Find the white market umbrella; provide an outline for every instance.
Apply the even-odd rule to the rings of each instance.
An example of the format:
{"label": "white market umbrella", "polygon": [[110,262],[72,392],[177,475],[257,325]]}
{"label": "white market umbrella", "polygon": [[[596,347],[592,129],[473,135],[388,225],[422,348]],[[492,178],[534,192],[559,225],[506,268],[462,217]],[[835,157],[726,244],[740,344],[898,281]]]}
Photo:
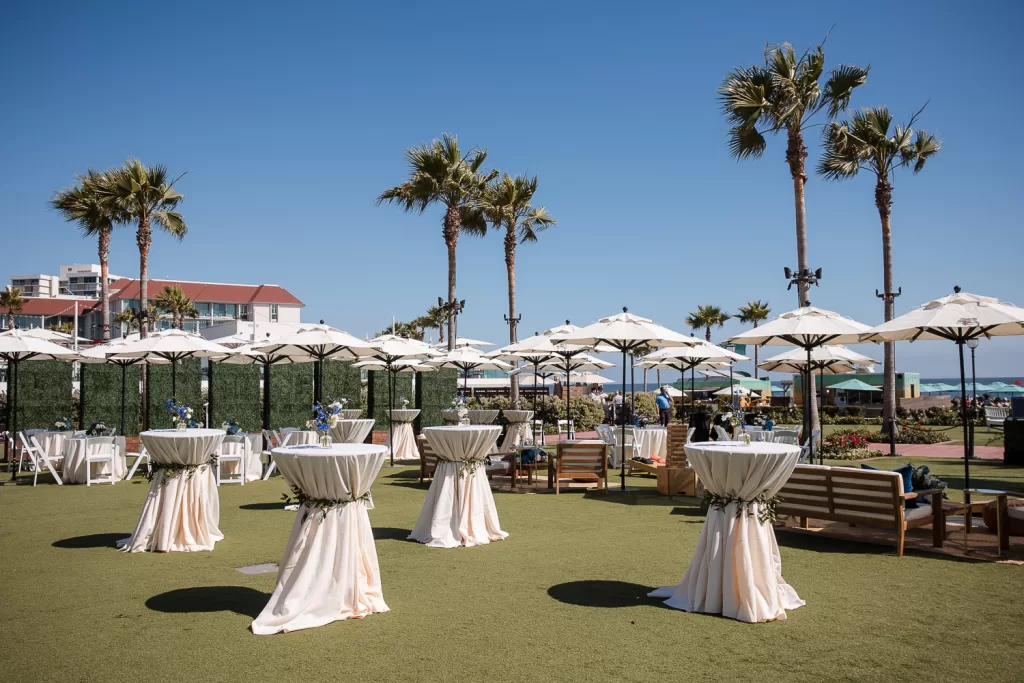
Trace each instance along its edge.
{"label": "white market umbrella", "polygon": [[90,364],[98,364],[102,363],[116,365],[121,368],[121,403],[120,434],[125,436],[126,376],[127,366],[148,363],[165,363],[169,362],[161,359],[148,359],[137,357],[127,357],[117,355],[117,350],[124,346],[125,340],[118,339],[83,350],[79,353],[78,360],[83,363]]}
{"label": "white market umbrella", "polygon": [[323,402],[323,362],[329,359],[336,360],[357,360],[372,357],[375,351],[369,341],[362,340],[348,333],[325,324],[321,323],[286,333],[272,340],[253,345],[253,350],[262,352],[291,357],[294,362],[315,361],[320,364],[317,369],[315,402]]}
{"label": "white market umbrella", "polygon": [[[23,337],[33,337],[52,342],[59,345],[64,344],[72,345],[76,342],[80,344],[88,344],[93,343],[91,339],[80,337],[40,327],[36,328],[21,329],[20,332]],[[4,334],[8,335],[13,334],[15,330],[9,330],[0,334]]]}
{"label": "white market umbrella", "polygon": [[718,396],[733,396],[740,395],[744,396],[752,394],[750,390],[741,386],[737,386],[733,387],[725,387],[713,393]]}
{"label": "white market umbrella", "polygon": [[464,380],[463,392],[467,391],[468,381],[468,371],[473,370],[485,370],[489,369],[504,370],[509,370],[513,367],[506,362],[485,356],[478,350],[471,347],[461,347],[448,352],[439,357],[427,359],[425,362],[437,368],[457,369],[463,372]]}
{"label": "white market umbrella", "polygon": [[[811,355],[814,348],[828,345],[858,343],[861,337],[870,327],[834,312],[811,306],[806,306],[781,314],[772,320],[753,329],[731,337],[728,342],[734,344],[777,345],[787,345],[800,347],[805,351],[808,367],[811,363]],[[812,462],[814,444],[811,438],[811,404],[806,395],[803,402],[804,409],[803,432],[809,443]],[[803,384],[809,389],[812,383],[809,379]]]}
{"label": "white market umbrella", "polygon": [[730,350],[695,337],[690,337],[694,342],[692,346],[680,347],[669,347],[657,350],[641,358],[641,362],[649,362],[653,365],[647,365],[648,369],[675,369],[682,373],[681,385],[685,384],[685,370],[691,370],[691,396],[695,396],[695,370],[730,367],[736,362],[748,360],[747,357]]}
{"label": "white market umbrella", "polygon": [[[636,350],[647,347],[677,347],[695,345],[695,339],[664,327],[648,319],[628,313],[628,308],[624,307],[621,313],[601,319],[596,323],[573,330],[553,333],[552,336],[556,341],[593,347],[604,346],[620,351],[622,355],[622,381],[625,388],[626,372],[626,356],[634,354]],[[622,463],[620,472],[621,490],[625,491],[625,458],[621,458]],[[622,443],[625,443],[625,419],[621,424],[622,436]]]}
{"label": "white market umbrella", "polygon": [[108,348],[108,354],[126,358],[155,359],[170,362],[172,370],[172,398],[176,398],[176,366],[178,361],[191,358],[216,358],[231,355],[231,349],[207,340],[199,335],[175,329],[151,333],[147,337]]}
{"label": "white market umbrella", "polygon": [[[490,342],[461,337],[456,337],[454,345],[455,349],[470,347],[493,346],[494,344]],[[436,344],[435,348],[447,349],[447,342]]]}
{"label": "white market umbrella", "polygon": [[22,361],[39,360],[73,360],[78,356],[74,351],[38,337],[22,335],[20,329],[15,329],[6,334],[0,335],[0,361],[7,362],[11,415],[12,415],[10,437],[6,442],[11,450],[8,454],[8,462],[12,464],[11,480],[15,481],[17,470],[13,465],[13,446],[18,434],[17,416],[18,388],[18,367]]}
{"label": "white market umbrella", "polygon": [[952,341],[957,345],[959,352],[964,439],[965,488],[970,488],[969,473],[970,447],[968,406],[963,347],[970,340],[985,337],[1020,335],[1024,334],[1024,309],[991,297],[975,295],[960,291],[960,287],[954,287],[954,293],[928,302],[901,316],[870,329],[862,335],[860,340],[865,342],[914,341],[921,339]]}
{"label": "white market umbrella", "polygon": [[854,372],[859,365],[875,365],[877,361],[854,351],[841,344],[816,347],[811,350],[810,364],[805,353],[799,349],[794,349],[765,360],[757,366],[769,372],[779,372],[809,374],[812,384],[814,371],[818,372],[821,386],[822,404],[824,404],[824,374],[842,374]]}

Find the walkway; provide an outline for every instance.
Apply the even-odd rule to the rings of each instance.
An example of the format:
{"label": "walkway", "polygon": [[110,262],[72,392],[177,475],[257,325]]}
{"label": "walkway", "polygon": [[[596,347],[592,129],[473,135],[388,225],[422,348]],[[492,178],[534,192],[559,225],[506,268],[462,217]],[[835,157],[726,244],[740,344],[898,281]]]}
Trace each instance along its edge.
{"label": "walkway", "polygon": [[[897,451],[900,456],[913,457],[946,458],[955,458],[962,459],[964,451],[962,445],[940,444],[896,444]],[[1003,460],[1003,448],[996,446],[979,446],[975,445],[975,454],[977,458],[988,460]],[[889,450],[889,443],[870,443],[869,447],[887,454]]]}

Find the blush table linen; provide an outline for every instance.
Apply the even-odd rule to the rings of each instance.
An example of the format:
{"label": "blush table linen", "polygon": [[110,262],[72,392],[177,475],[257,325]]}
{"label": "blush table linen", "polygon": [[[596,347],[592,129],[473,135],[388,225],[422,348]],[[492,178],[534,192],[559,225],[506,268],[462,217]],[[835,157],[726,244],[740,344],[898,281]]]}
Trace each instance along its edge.
{"label": "blush table linen", "polygon": [[330,430],[330,435],[335,443],[362,443],[373,429],[374,423],[374,419],[340,419]]}
{"label": "blush table linen", "polygon": [[[786,612],[806,604],[782,578],[780,556],[771,522],[760,524],[757,518],[758,504],[751,501],[747,511],[737,516],[737,502],[731,502],[722,509],[712,506],[709,510],[688,569],[678,585],[660,588],[650,593],[650,597],[666,598],[665,604],[679,610],[716,614],[750,623],[786,619]],[[711,442],[685,445],[687,458],[706,488],[714,494],[752,501],[759,495],[775,496],[787,480],[798,461],[799,447],[775,443]]]}
{"label": "blush table linen", "polygon": [[272,450],[276,463],[287,483],[309,497],[324,502],[326,509],[307,502],[300,505],[281,561],[276,585],[270,600],[251,626],[253,634],[265,635],[322,626],[332,622],[390,610],[383,599],[378,561],[368,510],[374,509],[369,489],[387,458],[388,450],[382,446],[359,444],[333,444],[329,447],[311,446],[285,447]]}
{"label": "blush table linen", "polygon": [[[63,440],[62,452],[64,458],[62,476],[64,483],[86,483],[86,454],[89,449],[88,442],[88,437],[73,437]],[[124,479],[127,473],[126,458],[126,437],[115,437],[115,453],[113,471],[114,479],[119,480]],[[94,468],[93,477],[104,477],[110,474],[110,466],[106,463],[95,463],[91,466]]]}
{"label": "blush table linen", "polygon": [[660,458],[663,463],[667,455],[667,429],[656,427],[649,427],[642,429],[636,431],[640,438],[639,451],[640,457],[650,459],[654,457]]}
{"label": "blush table linen", "polygon": [[503,414],[508,422],[505,435],[500,450],[505,453],[513,451],[528,439],[532,439],[532,432],[530,423],[534,415],[534,411],[524,410],[504,410]]}
{"label": "blush table linen", "polygon": [[[219,529],[219,497],[211,459],[221,446],[225,433],[222,429],[181,429],[142,431],[140,438],[148,453],[156,471],[137,526],[131,537],[118,542],[120,549],[132,552],[155,551],[160,552],[213,550],[215,543],[224,538]],[[195,466],[195,472],[175,471],[159,468],[160,464]]]}
{"label": "blush table linen", "polygon": [[[394,440],[394,459],[405,461],[419,461],[420,456],[416,443],[413,427],[413,422],[420,413],[419,409],[392,409],[391,414],[392,428]],[[390,447],[392,443],[390,432],[385,441],[385,445]]]}
{"label": "blush table linen", "polygon": [[470,547],[504,539],[509,535],[501,529],[492,493],[486,475],[483,460],[500,434],[501,428],[497,426],[445,426],[424,428],[423,432],[438,458],[436,470],[423,507],[409,538],[436,548]]}
{"label": "blush table linen", "polygon": [[27,437],[34,438],[47,456],[54,458],[61,456],[63,451],[63,446],[67,439],[72,438],[74,433],[70,431],[35,430],[25,432]]}

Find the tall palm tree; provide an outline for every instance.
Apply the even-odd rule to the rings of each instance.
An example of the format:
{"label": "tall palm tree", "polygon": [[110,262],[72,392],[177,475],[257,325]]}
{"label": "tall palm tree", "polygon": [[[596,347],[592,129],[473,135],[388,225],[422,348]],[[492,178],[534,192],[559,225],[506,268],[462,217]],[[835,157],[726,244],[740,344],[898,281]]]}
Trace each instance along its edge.
{"label": "tall palm tree", "polygon": [[[508,298],[509,342],[514,344],[517,340],[515,265],[517,245],[538,241],[537,233],[556,223],[543,206],[534,207],[531,203],[538,186],[537,175],[530,178],[524,175],[511,176],[505,173],[488,185],[480,200],[480,207],[488,221],[497,229],[504,229],[504,249],[508,286]],[[510,397],[513,407],[519,408],[519,391],[518,374],[511,377]]]}
{"label": "tall palm tree", "polygon": [[101,173],[89,168],[85,176],[78,176],[76,184],[69,188],[58,193],[50,201],[50,206],[59,212],[65,221],[78,223],[84,237],[96,237],[98,241],[98,253],[101,270],[101,299],[102,339],[110,340],[110,304],[108,279],[109,271],[108,266],[111,230],[121,218],[117,215],[115,203],[104,198],[99,188],[108,179]]}
{"label": "tall palm tree", "polygon": [[114,321],[121,325],[122,329],[122,337],[132,333],[139,324],[141,319],[133,308],[124,308],[114,316]]}
{"label": "tall palm tree", "polygon": [[199,313],[192,300],[185,295],[181,287],[168,285],[156,296],[154,300],[158,309],[172,315],[172,324],[180,329],[184,329],[185,319],[198,317]]}
{"label": "tall palm tree", "polygon": [[460,231],[480,236],[486,233],[486,222],[476,203],[487,185],[497,174],[497,170],[485,175],[480,170],[487,157],[487,150],[473,148],[463,153],[456,137],[445,133],[440,140],[436,139],[429,144],[410,148],[405,153],[409,168],[409,177],[404,183],[383,192],[377,199],[377,203],[397,204],[407,211],[423,212],[432,204],[442,204],[446,209],[442,224],[442,233],[448,252],[448,350],[454,349],[455,337],[456,265],[456,247]]}
{"label": "tall palm tree", "polygon": [[706,341],[711,342],[711,333],[712,327],[722,328],[726,321],[731,319],[731,315],[724,312],[721,308],[711,305],[698,305],[698,311],[695,313],[691,312],[686,319],[686,324],[694,330],[704,328]]}
{"label": "tall palm tree", "polygon": [[437,329],[439,333],[438,344],[444,344],[445,340],[444,333],[444,327],[446,316],[444,309],[436,305],[429,307],[426,313],[412,321],[416,326],[422,330],[431,329]]}
{"label": "tall palm tree", "polygon": [[[823,137],[823,154],[819,163],[818,173],[829,180],[840,180],[855,177],[861,169],[868,171],[875,175],[874,199],[880,218],[882,234],[884,300],[884,317],[887,322],[894,317],[894,296],[892,282],[891,216],[893,183],[896,170],[910,166],[915,174],[922,170],[927,160],[941,149],[942,143],[934,136],[923,130],[915,131],[913,127],[923,108],[913,115],[906,125],[893,125],[893,118],[885,106],[865,109],[854,114],[850,121],[833,122],[825,129]],[[884,343],[883,430],[888,433],[895,417],[895,369],[894,342]]]}
{"label": "tall palm tree", "polygon": [[[148,311],[148,257],[152,239],[152,228],[155,224],[180,241],[188,231],[181,213],[174,211],[183,199],[183,195],[175,190],[174,186],[183,175],[171,181],[166,166],[158,164],[148,167],[136,158],[128,158],[123,166],[104,173],[104,182],[97,185],[101,199],[114,203],[118,220],[122,222],[137,222],[136,239],[140,256],[140,311]],[[145,337],[147,333],[147,321],[143,319],[140,329],[140,336]]]}
{"label": "tall palm tree", "polygon": [[[755,328],[759,326],[759,322],[767,319],[771,311],[766,302],[759,300],[749,302],[744,306],[738,307],[738,320],[745,323],[752,323]],[[759,349],[755,344],[754,351],[754,379],[758,378]]]}
{"label": "tall palm tree", "polygon": [[5,290],[0,291],[0,307],[5,308],[7,312],[8,329],[13,329],[15,325],[15,316],[21,313],[24,305],[24,300],[21,296],[21,292],[20,288],[7,286]]}
{"label": "tall palm tree", "polygon": [[[869,70],[843,64],[831,71],[823,89],[818,85],[824,69],[824,41],[798,58],[793,47],[788,43],[766,46],[764,64],[735,69],[727,75],[718,92],[725,116],[731,125],[728,144],[731,155],[738,159],[762,156],[766,147],[765,133],[785,133],[787,137],[786,161],[793,181],[794,191],[798,270],[803,273],[808,269],[804,186],[806,182],[805,164],[807,149],[804,143],[804,131],[819,113],[824,112],[830,120],[834,118],[849,105],[852,91],[865,83]],[[807,282],[800,282],[798,288],[798,306],[803,306],[807,299]]]}

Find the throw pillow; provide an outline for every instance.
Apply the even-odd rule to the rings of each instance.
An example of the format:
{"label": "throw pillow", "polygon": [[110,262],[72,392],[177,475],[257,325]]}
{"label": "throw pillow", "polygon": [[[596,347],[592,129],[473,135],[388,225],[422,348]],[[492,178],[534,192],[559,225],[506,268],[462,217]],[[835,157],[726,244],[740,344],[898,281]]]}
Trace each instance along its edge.
{"label": "throw pillow", "polygon": [[[913,466],[910,464],[891,470],[900,474],[903,481],[903,492],[908,493],[913,491]],[[905,501],[905,508],[909,509],[918,507],[918,499],[909,499]],[[862,463],[860,468],[864,469],[879,471],[878,469]]]}

